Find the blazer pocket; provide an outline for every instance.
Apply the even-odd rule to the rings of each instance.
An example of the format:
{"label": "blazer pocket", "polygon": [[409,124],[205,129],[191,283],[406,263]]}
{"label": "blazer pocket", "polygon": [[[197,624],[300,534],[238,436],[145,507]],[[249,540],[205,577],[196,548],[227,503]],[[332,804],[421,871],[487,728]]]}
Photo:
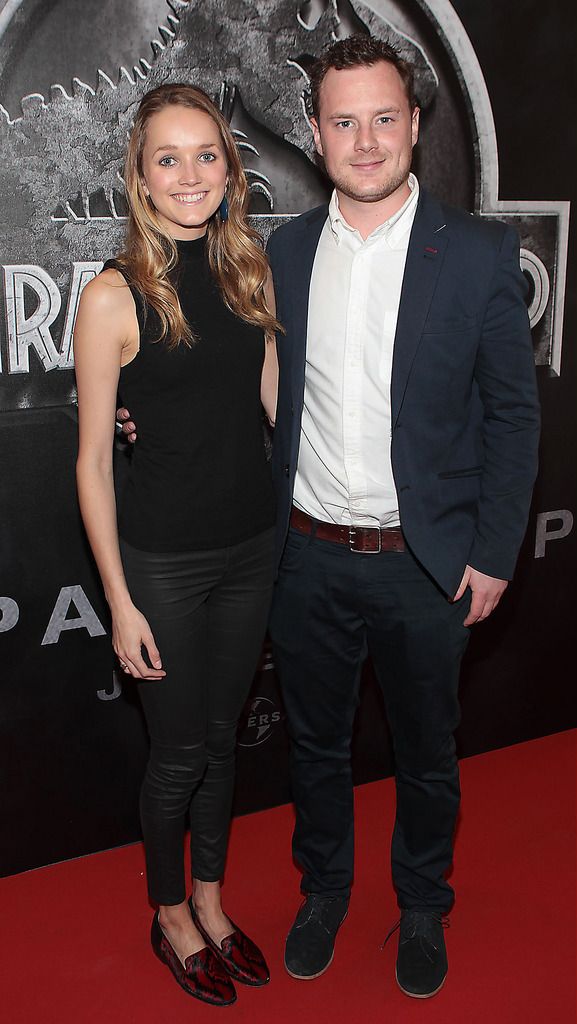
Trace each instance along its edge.
{"label": "blazer pocket", "polygon": [[459,316],[461,317],[443,318],[431,318],[425,322],[423,329],[423,334],[447,334],[462,333],[470,330],[475,327],[477,320],[475,316]]}
{"label": "blazer pocket", "polygon": [[443,472],[438,474],[439,479],[446,479],[463,478],[477,476],[481,474],[483,470],[483,466],[474,466]]}

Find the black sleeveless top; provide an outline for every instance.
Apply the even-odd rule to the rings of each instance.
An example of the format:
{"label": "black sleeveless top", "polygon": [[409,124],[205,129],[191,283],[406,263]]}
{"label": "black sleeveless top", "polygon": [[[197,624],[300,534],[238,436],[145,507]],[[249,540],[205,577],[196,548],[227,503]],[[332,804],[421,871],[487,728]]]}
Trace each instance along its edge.
{"label": "black sleeveless top", "polygon": [[[178,552],[224,547],[247,539],[274,525],[274,504],[271,474],[265,451],[260,386],[265,347],[264,330],[241,320],[226,307],[208,265],[204,237],[189,241],[177,241],[179,260],[174,279],[182,309],[197,339],[190,349],[182,344],[170,351],[164,341],[154,341],[161,333],[158,317],[132,286],[140,330],[140,349],[134,359],[120,370],[119,395],[137,425],[137,439],[132,455],[129,475],[120,500],[118,533],[126,542],[140,550]],[[104,267],[116,266],[111,260]]]}

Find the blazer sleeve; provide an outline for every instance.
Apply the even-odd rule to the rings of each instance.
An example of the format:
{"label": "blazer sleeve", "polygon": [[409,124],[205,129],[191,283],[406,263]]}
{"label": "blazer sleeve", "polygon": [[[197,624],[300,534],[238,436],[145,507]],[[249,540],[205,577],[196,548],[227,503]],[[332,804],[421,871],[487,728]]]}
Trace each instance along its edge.
{"label": "blazer sleeve", "polygon": [[483,320],[475,370],[475,378],[484,410],[482,430],[484,457],[477,522],[469,562],[472,567],[491,576],[504,579],[511,579],[526,528],[533,486],[537,472],[540,419],[533,350],[525,300],[526,284],[519,264],[519,241],[515,231],[507,226],[504,231]]}

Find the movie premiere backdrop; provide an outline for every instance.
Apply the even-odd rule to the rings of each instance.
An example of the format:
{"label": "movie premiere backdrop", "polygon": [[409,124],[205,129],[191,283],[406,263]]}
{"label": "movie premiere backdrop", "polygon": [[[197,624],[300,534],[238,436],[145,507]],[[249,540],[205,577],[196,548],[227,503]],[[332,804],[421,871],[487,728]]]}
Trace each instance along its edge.
{"label": "movie premiere backdrop", "polygon": [[[125,220],[121,158],[138,102],[145,91],[164,82],[184,80],[200,84],[217,100],[235,132],[250,184],[252,221],[265,238],[278,225],[327,198],[328,184],[315,162],[303,99],[311,59],[334,38],[367,31],[392,41],[416,66],[422,130],[414,165],[420,180],[441,198],[488,218],[500,217],[518,229],[543,407],[542,466],[516,578],[492,619],[474,629],[462,677],[463,717],[457,740],[462,757],[573,726],[574,653],[576,312],[574,291],[568,290],[570,199],[575,186],[575,133],[569,113],[576,86],[568,77],[576,43],[571,2],[444,0],[156,0],[0,0],[0,267],[1,580],[0,593],[2,875],[139,839],[137,796],[148,745],[134,686],[113,667],[109,618],[77,509],[74,474],[77,435],[72,338],[80,291],[121,243]],[[266,645],[240,727],[236,813],[244,813],[288,801],[287,738],[271,652]],[[392,773],[392,752],[384,715],[369,663],[365,670],[354,747],[355,781],[362,782]]]}

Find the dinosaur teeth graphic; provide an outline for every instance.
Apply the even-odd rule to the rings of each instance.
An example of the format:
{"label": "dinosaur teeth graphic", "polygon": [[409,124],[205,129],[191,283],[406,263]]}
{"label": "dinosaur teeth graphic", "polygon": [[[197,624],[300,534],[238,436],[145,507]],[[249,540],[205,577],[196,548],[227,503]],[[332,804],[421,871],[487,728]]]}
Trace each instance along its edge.
{"label": "dinosaur teeth graphic", "polygon": [[70,101],[73,97],[68,94],[63,86],[59,84],[53,84],[50,88],[50,103],[54,103]]}
{"label": "dinosaur teeth graphic", "polygon": [[[140,100],[147,90],[164,83],[183,81],[200,84],[216,100],[235,134],[248,179],[254,225],[264,236],[285,219],[326,200],[327,184],[316,164],[306,108],[310,63],[327,44],[354,31],[369,31],[392,42],[416,66],[417,92],[424,115],[421,120],[424,140],[417,153],[417,174],[439,196],[489,217],[500,216],[519,228],[522,240],[522,266],[531,279],[534,295],[529,311],[534,331],[536,362],[559,368],[567,233],[568,204],[500,204],[497,192],[497,155],[492,118],[482,74],[471,49],[464,65],[462,56],[469,44],[448,0],[436,0],[429,10],[426,0],[324,0],[167,0],[167,12],[152,41],[150,59],[143,57],[119,67],[117,77],[99,69],[92,78],[86,69],[66,87],[56,82],[44,96],[34,91],[23,98],[17,118],[0,104],[0,139],[4,171],[0,183],[0,217],[4,291],[4,320],[0,320],[0,375],[4,409],[69,403],[75,399],[72,373],[43,373],[71,368],[71,331],[81,287],[120,246],[126,214],[122,170],[126,141]],[[449,172],[441,141],[450,139],[451,165]],[[398,11],[404,32],[387,19]],[[442,89],[432,61],[443,71]],[[43,322],[35,308],[48,310]]]}
{"label": "dinosaur teeth graphic", "polygon": [[[73,101],[78,98],[93,97],[108,90],[116,89],[121,82],[127,82],[134,87],[136,83],[145,81],[153,65],[142,56],[132,68],[132,73],[124,66],[119,67],[117,84],[115,84],[108,74],[101,69],[96,70],[96,89],[87,83],[76,77],[72,78],[71,84],[72,96],[61,83],[54,83],[50,87],[48,104],[44,97],[41,93],[31,93],[23,97],[20,102],[23,117],[35,116],[40,108],[45,109],[50,105]],[[169,14],[166,19],[172,27],[160,25],[158,30],[163,42],[156,38],[151,41],[153,60],[176,38],[181,20],[174,14]],[[0,114],[10,126],[17,123],[23,118],[11,119],[4,106],[0,103]],[[189,6],[185,1],[183,8]]]}
{"label": "dinosaur teeth graphic", "polygon": [[176,37],[176,33],[167,27],[163,25],[159,26],[159,31],[164,40],[165,44],[170,42]]}
{"label": "dinosaur teeth graphic", "polygon": [[89,85],[76,77],[72,78],[73,98],[84,97],[87,93],[92,96],[96,95],[94,89]]}
{"label": "dinosaur teeth graphic", "polygon": [[101,93],[106,90],[115,88],[114,82],[112,80],[104,71],[99,68],[97,72],[97,85],[96,94]]}
{"label": "dinosaur teeth graphic", "polygon": [[136,83],[136,78],[143,80],[146,78],[146,74],[140,66],[133,66],[133,74],[130,73],[126,67],[121,66],[119,73],[119,77],[118,81],[125,80],[129,82],[133,87]]}
{"label": "dinosaur teeth graphic", "polygon": [[36,117],[41,110],[47,109],[44,99],[44,96],[38,93],[32,93],[22,98],[21,103],[22,112],[23,116]]}

